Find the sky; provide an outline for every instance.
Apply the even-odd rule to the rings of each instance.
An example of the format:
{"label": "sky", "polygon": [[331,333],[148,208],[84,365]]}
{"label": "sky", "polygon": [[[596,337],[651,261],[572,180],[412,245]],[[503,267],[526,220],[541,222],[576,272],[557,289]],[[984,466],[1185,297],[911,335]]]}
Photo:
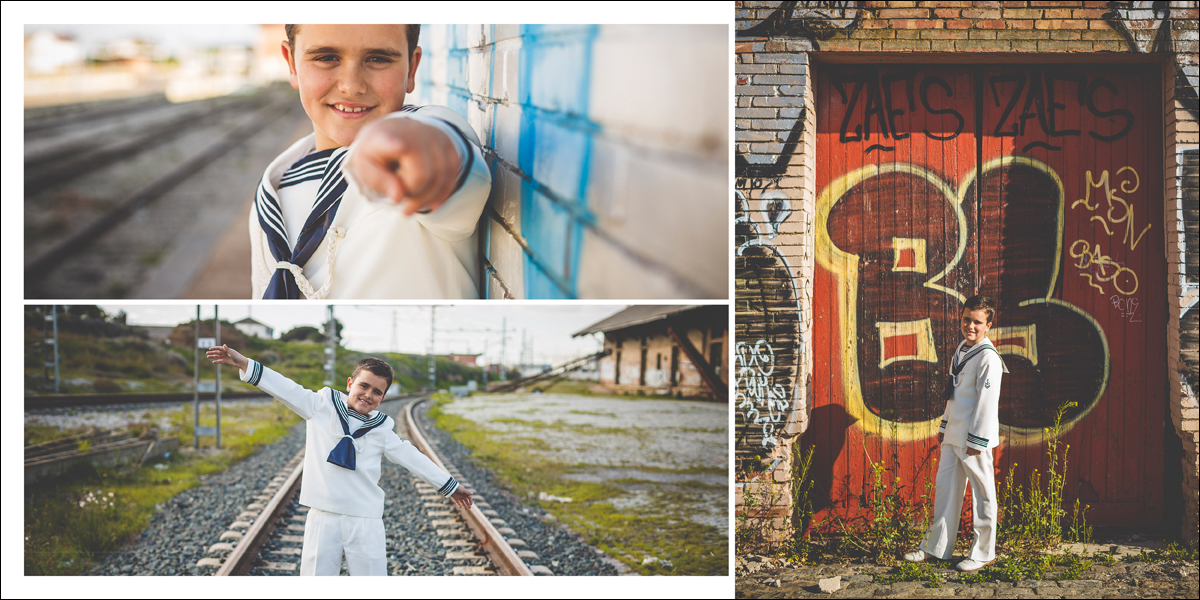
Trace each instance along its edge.
{"label": "sky", "polygon": [[[503,349],[505,364],[515,364],[520,360],[523,341],[532,354],[533,364],[556,364],[602,350],[602,337],[596,333],[572,339],[572,334],[624,309],[624,304],[517,305],[472,303],[468,305],[438,305],[435,314],[435,353],[483,354],[480,364],[500,363]],[[344,324],[342,346],[359,351],[370,352],[390,351],[425,355],[429,347],[431,328],[431,306],[400,306],[341,304],[334,306],[334,317]],[[325,318],[325,307],[314,302],[288,306],[232,304],[218,306],[219,315],[223,321],[235,322],[249,316],[275,329],[276,337],[297,326],[306,325],[321,328]],[[101,308],[112,315],[124,310],[129,325],[173,325],[195,319],[196,305],[102,304]],[[201,305],[201,319],[213,318],[214,304]]]}

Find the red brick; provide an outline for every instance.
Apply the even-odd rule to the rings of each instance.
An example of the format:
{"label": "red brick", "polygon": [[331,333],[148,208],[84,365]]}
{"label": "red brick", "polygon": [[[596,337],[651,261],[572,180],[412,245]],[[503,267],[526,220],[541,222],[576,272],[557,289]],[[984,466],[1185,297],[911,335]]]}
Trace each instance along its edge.
{"label": "red brick", "polygon": [[854,40],[829,40],[821,42],[821,49],[824,51],[859,51],[859,42]]}
{"label": "red brick", "polygon": [[1090,20],[1086,22],[1089,24],[1089,28],[1095,30],[1102,29],[1106,29],[1110,30],[1112,29],[1111,25],[1107,22],[1103,20]]}
{"label": "red brick", "polygon": [[887,3],[889,7],[898,8],[912,8],[918,5],[918,1],[908,0],[893,0]]}
{"label": "red brick", "polygon": [[1021,8],[1026,7],[1028,3],[1026,1],[1022,1],[1004,0],[1001,4],[1006,8]]}
{"label": "red brick", "polygon": [[864,2],[864,8],[887,8],[889,3],[885,0],[868,0]]}
{"label": "red brick", "polygon": [[737,76],[737,85],[749,85],[750,81],[749,76]]}
{"label": "red brick", "polygon": [[871,30],[861,30],[853,33],[853,37],[860,40],[883,39],[893,39],[897,36],[895,30],[885,29],[873,29]]}
{"label": "red brick", "polygon": [[1171,14],[1172,18],[1179,20],[1184,19],[1189,19],[1194,20],[1200,18],[1200,9],[1173,9]]}
{"label": "red brick", "polygon": [[1047,29],[1051,30],[1068,29],[1080,30],[1088,28],[1088,21],[1082,20],[1063,20],[1051,19],[1049,20],[1041,20],[1037,21],[1035,27],[1038,29]]}
{"label": "red brick", "polygon": [[1083,9],[1074,9],[1072,12],[1072,18],[1097,19],[1102,18],[1108,11],[1102,9],[1090,8],[1085,8]]}
{"label": "red brick", "polygon": [[1088,52],[1093,50],[1092,44],[1088,43],[1040,40],[1037,42],[1039,51],[1044,52]]}
{"label": "red brick", "polygon": [[1029,20],[1010,20],[1006,19],[1007,27],[1009,29],[1033,29],[1035,21]]}
{"label": "red brick", "polygon": [[1044,11],[1044,18],[1051,19],[1067,19],[1071,18],[1071,9],[1061,9],[1048,9]]}
{"label": "red brick", "polygon": [[1081,34],[1079,31],[1065,30],[1056,30],[1050,32],[1050,38],[1053,40],[1081,40]]}
{"label": "red brick", "polygon": [[934,10],[934,15],[939,18],[945,19],[950,18],[958,18],[963,11],[957,8],[938,8]]}
{"label": "red brick", "polygon": [[941,29],[943,23],[941,20],[921,19],[918,20],[910,19],[904,20],[893,20],[892,25],[894,29]]}
{"label": "red brick", "polygon": [[912,8],[894,9],[890,8],[888,9],[882,9],[877,12],[877,17],[881,19],[921,19],[930,17],[930,10],[922,8]]}
{"label": "red brick", "polygon": [[963,52],[1007,52],[1011,50],[1010,43],[991,40],[970,40],[964,41],[960,40],[955,42],[956,51]]}
{"label": "red brick", "polygon": [[860,22],[859,29],[882,29],[887,28],[891,25],[889,21],[878,19],[865,19]]}
{"label": "red brick", "polygon": [[1078,1],[1062,0],[1033,0],[1029,2],[1029,6],[1040,7],[1062,7],[1079,6],[1080,2]]}
{"label": "red brick", "polygon": [[882,42],[882,51],[928,51],[930,47],[930,42],[923,40],[886,40]]}
{"label": "red brick", "polygon": [[972,2],[972,6],[980,8],[999,8],[1001,4],[999,1],[993,0],[986,1],[982,0],[977,0]]}
{"label": "red brick", "polygon": [[972,3],[968,1],[923,1],[919,2],[920,7],[941,8],[961,8],[970,7]]}
{"label": "red brick", "polygon": [[941,40],[968,39],[968,30],[928,30],[920,32],[920,39]]}
{"label": "red brick", "polygon": [[996,32],[997,39],[1005,40],[1032,39],[1047,39],[1047,32],[1035,30],[1011,29]]}
{"label": "red brick", "polygon": [[739,53],[752,52],[753,50],[753,43],[736,43],[735,46],[735,52]]}
{"label": "red brick", "polygon": [[860,42],[859,51],[868,52],[877,52],[881,51],[881,40],[868,40]]}
{"label": "red brick", "polygon": [[997,19],[1001,18],[1001,11],[997,9],[968,9],[962,11],[962,18],[979,19]]}
{"label": "red brick", "polygon": [[971,27],[973,21],[967,20],[949,20],[944,22],[947,29],[967,29]]}
{"label": "red brick", "polygon": [[1017,9],[1007,8],[1003,10],[1003,18],[1008,19],[1041,19],[1043,11],[1040,9]]}
{"label": "red brick", "polygon": [[975,26],[980,29],[1006,29],[1006,22],[1003,20],[979,20],[981,21],[976,21]]}

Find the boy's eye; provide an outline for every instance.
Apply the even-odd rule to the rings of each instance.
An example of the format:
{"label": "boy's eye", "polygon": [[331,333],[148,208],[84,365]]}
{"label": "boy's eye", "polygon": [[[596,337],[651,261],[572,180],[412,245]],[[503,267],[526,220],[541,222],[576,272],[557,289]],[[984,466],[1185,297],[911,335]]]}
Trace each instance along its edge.
{"label": "boy's eye", "polygon": [[384,56],[380,56],[371,56],[367,58],[367,62],[389,63],[394,62],[389,58]]}

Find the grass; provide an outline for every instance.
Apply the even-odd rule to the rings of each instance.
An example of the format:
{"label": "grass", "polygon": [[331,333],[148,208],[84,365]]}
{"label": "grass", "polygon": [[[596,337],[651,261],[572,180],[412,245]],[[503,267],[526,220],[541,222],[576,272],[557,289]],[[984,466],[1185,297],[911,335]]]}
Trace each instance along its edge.
{"label": "grass", "polygon": [[[75,575],[85,573],[108,554],[133,538],[146,527],[159,506],[181,491],[197,486],[204,476],[223,472],[231,465],[251,455],[260,447],[277,441],[300,419],[280,403],[251,403],[237,412],[227,409],[222,414],[223,450],[202,453],[178,452],[157,463],[140,467],[110,468],[82,468],[67,475],[25,487],[24,540],[24,574],[29,575]],[[169,415],[184,448],[192,448],[192,413],[190,405]],[[202,407],[202,423],[215,423],[215,407]],[[203,437],[201,446],[212,448],[214,439]],[[34,430],[33,434],[45,436],[47,432]]]}
{"label": "grass", "polygon": [[[429,413],[437,426],[470,449],[479,463],[492,471],[509,490],[534,504],[539,492],[572,498],[571,503],[537,502],[541,507],[584,537],[587,543],[626,563],[630,568],[644,575],[724,575],[728,572],[726,541],[717,528],[670,516],[672,507],[694,502],[694,494],[689,493],[690,486],[655,484],[651,504],[668,510],[616,509],[612,502],[626,493],[612,482],[602,483],[576,481],[566,477],[571,467],[543,459],[540,451],[548,450],[541,439],[504,437],[488,431],[471,421],[442,410],[444,400],[434,404]],[[659,561],[644,565],[641,557],[654,556]]]}

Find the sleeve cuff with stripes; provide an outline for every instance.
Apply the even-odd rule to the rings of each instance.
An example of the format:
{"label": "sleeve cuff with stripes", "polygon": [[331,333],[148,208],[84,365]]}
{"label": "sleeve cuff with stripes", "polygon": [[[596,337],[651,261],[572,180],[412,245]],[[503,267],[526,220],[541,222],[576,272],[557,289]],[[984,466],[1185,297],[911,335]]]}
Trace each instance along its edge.
{"label": "sleeve cuff with stripes", "polygon": [[967,443],[970,447],[982,450],[987,450],[989,441],[987,438],[983,438],[970,433],[967,433]]}
{"label": "sleeve cuff with stripes", "polygon": [[437,492],[445,497],[451,497],[460,485],[452,475],[443,486]]}
{"label": "sleeve cuff with stripes", "polygon": [[941,421],[938,429],[940,433],[944,432],[947,426],[948,422],[946,419],[941,420]]}
{"label": "sleeve cuff with stripes", "polygon": [[257,386],[263,374],[263,365],[252,359],[247,358],[248,364],[245,370],[239,372],[241,380],[251,384]]}

